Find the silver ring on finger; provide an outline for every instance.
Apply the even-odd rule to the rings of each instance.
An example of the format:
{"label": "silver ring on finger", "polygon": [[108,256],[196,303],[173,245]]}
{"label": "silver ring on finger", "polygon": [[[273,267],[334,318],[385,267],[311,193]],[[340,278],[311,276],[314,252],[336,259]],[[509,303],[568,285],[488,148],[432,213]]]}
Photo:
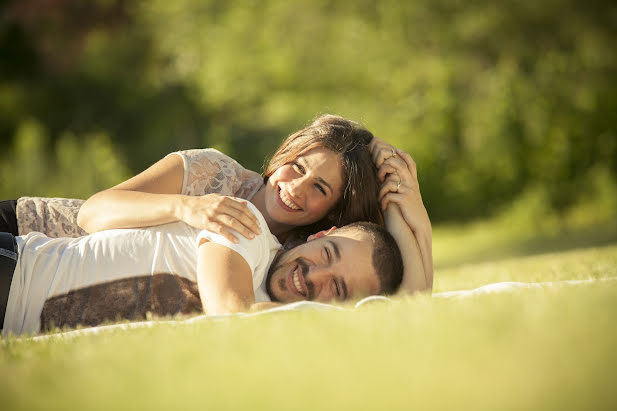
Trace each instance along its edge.
{"label": "silver ring on finger", "polygon": [[399,188],[400,188],[402,182],[401,181],[400,179],[397,183],[396,190],[397,194],[399,192]]}
{"label": "silver ring on finger", "polygon": [[394,147],[391,148],[392,152],[392,157],[396,157],[397,153],[396,155],[396,149],[395,151]]}

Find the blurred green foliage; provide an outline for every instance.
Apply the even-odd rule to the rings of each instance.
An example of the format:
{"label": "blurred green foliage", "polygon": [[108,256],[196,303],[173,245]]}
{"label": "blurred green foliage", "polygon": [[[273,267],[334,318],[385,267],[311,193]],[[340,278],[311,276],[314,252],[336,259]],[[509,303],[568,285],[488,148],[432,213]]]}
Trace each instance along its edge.
{"label": "blurred green foliage", "polygon": [[617,54],[613,43],[617,35],[617,3],[608,1],[545,0],[541,2],[440,0],[405,2],[390,0],[329,1],[325,0],[280,1],[164,0],[138,1],[98,0],[85,3],[67,0],[16,0],[4,2],[0,31],[0,135],[6,149],[0,155],[0,194],[4,199],[24,195],[85,196],[115,183],[177,149],[215,146],[257,172],[280,141],[319,113],[332,112],[360,121],[377,135],[410,152],[417,162],[423,197],[433,221],[469,219],[508,210],[515,199],[532,191],[550,210],[569,213],[589,195],[589,186],[600,182],[613,188],[617,179]]}

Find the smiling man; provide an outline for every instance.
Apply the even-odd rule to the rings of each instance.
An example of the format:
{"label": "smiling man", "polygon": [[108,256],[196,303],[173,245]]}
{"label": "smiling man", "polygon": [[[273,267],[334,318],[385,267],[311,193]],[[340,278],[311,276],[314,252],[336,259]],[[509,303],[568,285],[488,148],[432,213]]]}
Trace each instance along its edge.
{"label": "smiling man", "polygon": [[232,243],[220,235],[205,230],[201,231],[183,223],[174,223],[143,229],[108,230],[77,238],[49,238],[37,232],[16,238],[6,232],[0,235],[0,315],[3,320],[3,334],[35,333],[56,327],[92,326],[117,319],[142,320],[150,313],[161,316],[199,312],[218,314],[250,310],[255,303],[273,302],[286,303],[303,300],[328,302],[359,298],[374,294],[393,293],[400,284],[403,273],[402,258],[394,240],[382,227],[365,222],[314,234],[306,243],[285,251],[268,229],[265,220],[252,204],[248,203],[251,210],[258,217],[262,233],[250,240],[238,235],[239,243]]}
{"label": "smiling man", "polygon": [[278,253],[270,267],[266,283],[267,292],[272,301],[287,302],[306,300],[315,301],[342,301],[361,298],[370,295],[395,293],[401,281],[403,267],[398,248],[390,235],[381,227],[368,223],[355,223],[339,229],[333,228],[326,232],[321,232],[309,237],[308,242],[285,252]]}

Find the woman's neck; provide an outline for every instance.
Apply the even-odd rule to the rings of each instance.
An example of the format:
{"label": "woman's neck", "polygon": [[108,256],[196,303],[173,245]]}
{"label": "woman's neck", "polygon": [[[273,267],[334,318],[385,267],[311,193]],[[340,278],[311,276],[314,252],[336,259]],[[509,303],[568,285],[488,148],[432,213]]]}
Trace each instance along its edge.
{"label": "woman's neck", "polygon": [[264,184],[255,194],[250,200],[256,207],[260,212],[264,218],[269,228],[271,233],[276,236],[280,243],[284,243],[293,227],[286,224],[283,224],[273,220],[267,212],[265,201],[265,197],[266,185]]}

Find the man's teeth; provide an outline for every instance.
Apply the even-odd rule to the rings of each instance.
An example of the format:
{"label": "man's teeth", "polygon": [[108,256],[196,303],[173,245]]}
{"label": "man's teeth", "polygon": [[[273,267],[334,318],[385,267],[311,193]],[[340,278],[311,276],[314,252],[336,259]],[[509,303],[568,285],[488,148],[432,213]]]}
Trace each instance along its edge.
{"label": "man's teeth", "polygon": [[297,267],[295,271],[294,269],[293,278],[293,282],[296,289],[300,294],[304,295],[304,293],[300,283],[299,276],[298,268]]}
{"label": "man's teeth", "polygon": [[293,203],[293,201],[287,197],[283,190],[281,188],[280,193],[280,195],[279,195],[283,203],[290,208],[294,210],[298,210],[301,208],[299,207]]}

